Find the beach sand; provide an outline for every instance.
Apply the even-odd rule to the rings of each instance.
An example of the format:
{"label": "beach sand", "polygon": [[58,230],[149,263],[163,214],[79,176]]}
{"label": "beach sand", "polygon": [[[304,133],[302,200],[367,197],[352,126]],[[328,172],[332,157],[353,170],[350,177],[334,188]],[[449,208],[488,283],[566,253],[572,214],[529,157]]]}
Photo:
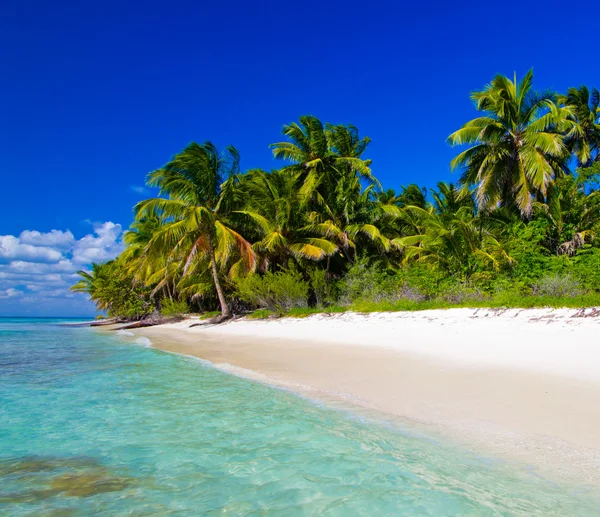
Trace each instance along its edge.
{"label": "beach sand", "polygon": [[311,398],[354,405],[364,410],[397,419],[399,424],[437,436],[443,436],[470,450],[502,459],[509,458],[534,467],[546,478],[600,486],[600,318],[591,310],[558,309],[500,310],[449,309],[432,311],[392,313],[317,315],[306,318],[259,321],[243,319],[220,325],[189,326],[199,320],[190,319],[177,323],[135,330],[136,334],[148,337],[155,348],[201,358],[228,372],[289,389]]}

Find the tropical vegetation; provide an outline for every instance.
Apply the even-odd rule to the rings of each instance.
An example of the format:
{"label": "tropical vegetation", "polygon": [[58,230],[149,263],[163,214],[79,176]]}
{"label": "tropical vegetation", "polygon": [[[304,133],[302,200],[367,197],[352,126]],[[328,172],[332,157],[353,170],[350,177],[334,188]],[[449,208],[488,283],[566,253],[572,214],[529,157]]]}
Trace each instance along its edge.
{"label": "tropical vegetation", "polygon": [[531,70],[520,81],[500,75],[471,96],[479,115],[448,136],[448,144],[462,148],[449,165],[460,174],[454,183],[439,182],[432,190],[415,184],[383,189],[367,156],[370,140],[351,125],[324,123],[310,114],[283,127],[283,140],[270,146],[281,166],[278,170],[240,170],[240,153],[232,146],[219,150],[212,142],[192,143],[147,177],[147,185],[157,189],[157,195],[134,206],[134,222],[123,238],[127,248],[117,259],[80,272],[81,280],[71,289],[89,294],[99,309],[113,316],[138,319],[158,309],[169,315],[186,311],[219,311],[222,319],[257,310],[256,314],[288,313],[305,314],[321,310],[366,310],[454,306],[600,305],[600,189],[600,96],[597,89],[580,86],[563,94],[535,91]]}

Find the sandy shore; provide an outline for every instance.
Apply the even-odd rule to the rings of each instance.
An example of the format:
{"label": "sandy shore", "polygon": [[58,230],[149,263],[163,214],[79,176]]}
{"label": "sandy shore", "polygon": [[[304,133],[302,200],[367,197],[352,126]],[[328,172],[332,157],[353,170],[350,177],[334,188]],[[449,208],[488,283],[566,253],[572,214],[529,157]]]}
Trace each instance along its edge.
{"label": "sandy shore", "polygon": [[401,419],[405,424],[448,437],[469,449],[503,458],[509,457],[535,467],[547,478],[600,485],[600,317],[591,317],[592,310],[487,310],[453,309],[407,313],[344,314],[264,321],[240,320],[217,326],[188,327],[193,321],[135,330],[136,334],[148,337],[156,348],[206,359],[221,369],[293,390],[315,398],[354,404]]}

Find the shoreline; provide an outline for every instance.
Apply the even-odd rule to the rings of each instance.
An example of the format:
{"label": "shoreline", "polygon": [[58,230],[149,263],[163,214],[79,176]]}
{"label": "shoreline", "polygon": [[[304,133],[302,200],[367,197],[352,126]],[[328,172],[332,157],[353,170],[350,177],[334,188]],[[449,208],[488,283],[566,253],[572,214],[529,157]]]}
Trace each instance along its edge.
{"label": "shoreline", "polygon": [[389,418],[450,441],[472,452],[534,467],[545,479],[600,487],[600,437],[595,431],[600,425],[600,353],[596,344],[600,328],[600,317],[580,317],[586,313],[573,309],[513,309],[501,310],[449,309],[423,312],[319,315],[304,318],[261,321],[240,319],[225,324],[190,327],[197,319],[133,330],[134,335],[147,337],[155,349],[204,359],[221,370],[267,384],[281,387],[312,399],[352,407]]}

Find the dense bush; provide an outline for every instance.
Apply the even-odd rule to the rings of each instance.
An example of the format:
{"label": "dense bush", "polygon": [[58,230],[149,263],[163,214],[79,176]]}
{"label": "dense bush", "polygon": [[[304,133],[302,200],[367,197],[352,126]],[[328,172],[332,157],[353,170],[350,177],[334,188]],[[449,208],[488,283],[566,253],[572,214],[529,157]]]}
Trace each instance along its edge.
{"label": "dense bush", "polygon": [[309,283],[304,280],[302,274],[294,269],[288,269],[275,272],[267,272],[263,275],[251,274],[235,282],[236,295],[243,301],[260,308],[278,312],[286,312],[293,308],[302,308],[308,306],[308,302],[310,287]]}
{"label": "dense bush", "polygon": [[184,300],[179,301],[166,298],[162,300],[161,305],[161,309],[160,311],[162,316],[178,316],[186,314],[190,312],[190,309],[186,301]]}
{"label": "dense bush", "polygon": [[78,272],[82,279],[71,287],[71,291],[88,293],[99,309],[106,311],[109,317],[138,320],[155,311],[155,303],[152,294],[152,288],[135,279],[133,275],[120,261],[116,260],[100,264],[93,264],[91,272],[83,271]]}
{"label": "dense bush", "polygon": [[552,275],[547,275],[539,279],[532,287],[533,294],[539,296],[550,296],[560,298],[571,298],[583,295],[585,291],[582,287],[581,283],[570,275],[562,275],[554,274]]}
{"label": "dense bush", "polygon": [[308,270],[308,274],[310,281],[310,287],[314,300],[314,305],[317,307],[323,307],[326,302],[330,301],[331,295],[327,278],[327,273],[325,270],[316,268]]}

